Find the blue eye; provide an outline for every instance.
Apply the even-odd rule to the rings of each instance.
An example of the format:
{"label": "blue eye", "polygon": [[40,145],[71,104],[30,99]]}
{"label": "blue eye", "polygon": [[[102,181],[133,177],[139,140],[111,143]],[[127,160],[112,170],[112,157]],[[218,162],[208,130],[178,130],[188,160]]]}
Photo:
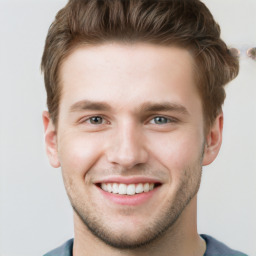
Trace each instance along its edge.
{"label": "blue eye", "polygon": [[158,117],[154,117],[150,122],[151,123],[161,125],[166,124],[171,122],[173,121],[169,118],[164,117],[160,116],[156,116]]}
{"label": "blue eye", "polygon": [[98,124],[102,124],[103,122],[103,118],[99,116],[92,116],[94,117],[90,117],[88,120],[89,123],[92,124],[97,125]]}

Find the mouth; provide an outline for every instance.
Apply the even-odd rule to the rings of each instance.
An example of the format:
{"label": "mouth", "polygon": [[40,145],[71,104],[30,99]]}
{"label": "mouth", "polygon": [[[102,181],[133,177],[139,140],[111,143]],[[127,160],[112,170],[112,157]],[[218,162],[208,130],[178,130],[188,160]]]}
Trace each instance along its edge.
{"label": "mouth", "polygon": [[122,195],[133,196],[139,194],[144,194],[149,192],[153,190],[161,185],[160,183],[133,183],[129,184],[121,183],[97,183],[96,185],[101,189],[106,192],[118,195]]}
{"label": "mouth", "polygon": [[100,194],[99,194],[103,201],[101,201],[107,204],[112,203],[119,205],[126,206],[136,206],[143,205],[146,203],[154,202],[158,200],[160,188],[163,184],[158,180],[154,178],[137,176],[138,177],[122,177],[120,176],[116,177],[108,177],[104,179],[99,180],[94,183]]}

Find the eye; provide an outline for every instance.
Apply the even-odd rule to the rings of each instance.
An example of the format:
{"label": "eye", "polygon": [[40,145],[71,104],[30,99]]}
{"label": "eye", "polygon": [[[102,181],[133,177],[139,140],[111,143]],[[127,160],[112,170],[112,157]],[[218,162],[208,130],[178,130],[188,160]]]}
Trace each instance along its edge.
{"label": "eye", "polygon": [[95,125],[98,125],[106,123],[106,121],[100,116],[93,116],[85,120],[85,122]]}
{"label": "eye", "polygon": [[176,121],[170,118],[168,118],[161,116],[156,116],[158,117],[154,117],[150,122],[152,124],[156,124],[161,125],[169,123]]}
{"label": "eye", "polygon": [[77,125],[84,131],[89,132],[97,132],[105,130],[110,127],[111,123],[108,119],[108,118],[101,115],[90,115],[92,116],[88,116],[84,117],[78,121]]}

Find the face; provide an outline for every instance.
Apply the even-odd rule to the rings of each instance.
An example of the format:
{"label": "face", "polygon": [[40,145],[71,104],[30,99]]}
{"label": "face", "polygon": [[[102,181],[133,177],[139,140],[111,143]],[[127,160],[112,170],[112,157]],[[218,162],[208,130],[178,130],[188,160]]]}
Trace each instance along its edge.
{"label": "face", "polygon": [[58,130],[56,131],[46,113],[44,117],[45,123],[47,149],[51,164],[55,167],[61,166],[65,186],[72,205],[83,226],[107,244],[119,248],[134,248],[148,243],[158,237],[163,236],[179,224],[185,223],[186,213],[199,188],[202,164],[208,164],[216,157],[217,149],[213,155],[208,153],[205,144],[213,144],[218,136],[204,136],[204,125],[202,105],[193,77],[193,59],[187,51],[172,47],[166,47],[147,44],[126,45],[116,43],[97,46],[84,47],[75,50],[64,62],[60,70],[62,93],[59,110]]}

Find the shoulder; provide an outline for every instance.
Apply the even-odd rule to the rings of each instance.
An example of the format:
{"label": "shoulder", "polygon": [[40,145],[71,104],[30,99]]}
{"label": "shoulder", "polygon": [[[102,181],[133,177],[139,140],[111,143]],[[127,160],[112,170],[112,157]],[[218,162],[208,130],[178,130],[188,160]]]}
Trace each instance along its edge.
{"label": "shoulder", "polygon": [[61,246],[49,252],[42,256],[72,256],[73,243],[73,239],[71,239],[69,240]]}
{"label": "shoulder", "polygon": [[204,256],[249,256],[241,252],[234,250],[233,250],[221,242],[217,240],[210,236],[206,235],[202,234],[204,235],[200,235],[206,242],[207,248]]}

